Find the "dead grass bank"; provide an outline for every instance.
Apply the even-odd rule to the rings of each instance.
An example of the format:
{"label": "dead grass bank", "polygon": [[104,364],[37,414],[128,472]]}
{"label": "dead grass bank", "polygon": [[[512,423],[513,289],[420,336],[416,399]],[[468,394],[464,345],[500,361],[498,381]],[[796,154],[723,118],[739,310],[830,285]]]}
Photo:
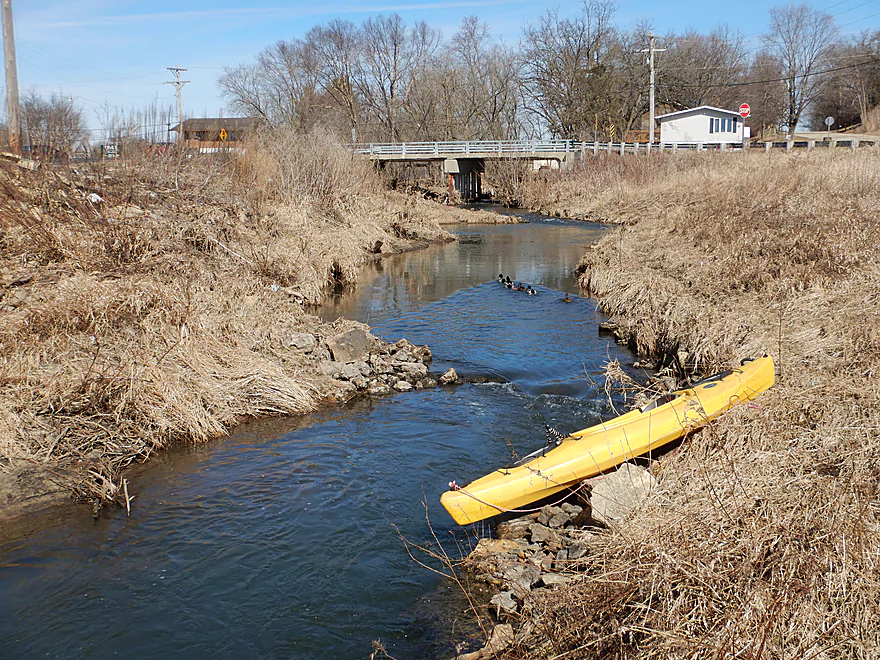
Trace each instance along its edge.
{"label": "dead grass bank", "polygon": [[321,336],[335,331],[304,311],[304,304],[319,303],[328,286],[355,282],[358,265],[380,255],[452,238],[438,226],[439,211],[431,204],[384,191],[370,165],[311,136],[284,135],[268,146],[253,145],[245,158],[157,158],[55,171],[24,171],[11,162],[0,163],[0,476],[1,516],[14,513],[27,501],[38,503],[60,493],[91,499],[118,500],[121,470],[175,441],[203,441],[225,434],[230,426],[250,416],[302,413],[333,399],[333,390],[311,362],[288,348],[290,334],[305,330]]}
{"label": "dead grass bank", "polygon": [[533,189],[536,205],[573,209],[625,224],[589,251],[582,264],[582,285],[598,297],[603,308],[627,328],[639,351],[655,356],[674,350],[689,370],[712,371],[765,351],[773,355],[778,365],[778,385],[752,405],[735,408],[712,427],[686,440],[682,448],[657,466],[658,488],[649,505],[591,549],[580,580],[530,602],[519,645],[507,657],[622,658],[876,658],[880,642],[880,490],[880,312],[880,265],[880,152],[866,151],[799,154],[724,154],[619,163],[616,181],[592,170]]}

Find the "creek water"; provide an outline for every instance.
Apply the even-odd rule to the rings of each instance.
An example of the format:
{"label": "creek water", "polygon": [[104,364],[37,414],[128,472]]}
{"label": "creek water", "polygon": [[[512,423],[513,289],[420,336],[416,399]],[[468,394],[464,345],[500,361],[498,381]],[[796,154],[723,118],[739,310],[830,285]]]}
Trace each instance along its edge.
{"label": "creek water", "polygon": [[[136,476],[132,517],[115,509],[94,522],[84,509],[56,510],[17,531],[6,530],[0,543],[0,657],[368,658],[372,640],[380,639],[397,659],[453,656],[452,643],[467,629],[469,619],[455,587],[410,559],[401,536],[416,544],[432,544],[435,534],[449,552],[459,551],[486,529],[458,529],[437,501],[451,479],[465,483],[544,444],[543,422],[564,430],[580,429],[610,415],[598,375],[608,359],[632,360],[630,353],[598,334],[595,301],[578,297],[574,269],[586,246],[600,236],[602,227],[526,214],[530,224],[460,227],[457,242],[396,256],[365,267],[357,292],[339,297],[321,311],[326,318],[345,316],[369,323],[374,333],[390,341],[401,337],[432,347],[435,373],[452,366],[471,381],[463,385],[357,400],[339,409],[296,419],[275,419],[245,424],[222,441],[163,453]],[[499,272],[537,288],[537,297],[511,291],[496,282]],[[563,292],[573,294],[573,304],[562,303]]]}

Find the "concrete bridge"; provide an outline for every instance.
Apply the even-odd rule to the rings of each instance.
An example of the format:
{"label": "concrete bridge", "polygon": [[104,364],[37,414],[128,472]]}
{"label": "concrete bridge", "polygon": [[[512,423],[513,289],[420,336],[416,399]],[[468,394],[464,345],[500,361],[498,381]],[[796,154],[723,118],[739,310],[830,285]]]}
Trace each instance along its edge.
{"label": "concrete bridge", "polygon": [[[481,182],[486,160],[492,159],[513,160],[528,160],[543,166],[566,169],[574,163],[575,159],[604,154],[619,154],[684,153],[696,151],[739,151],[749,144],[701,143],[656,143],[652,145],[636,142],[586,142],[575,140],[521,140],[517,141],[457,141],[435,142],[385,143],[353,145],[353,150],[382,165],[388,162],[419,162],[442,161],[445,174],[449,176],[449,185],[459,192],[464,199],[471,200],[481,196]],[[880,146],[880,137],[870,136],[828,135],[818,133],[803,139],[789,139],[783,142],[764,142],[765,149],[784,148],[790,151],[794,148],[841,147]]]}
{"label": "concrete bridge", "polygon": [[511,159],[556,162],[558,167],[569,167],[583,143],[572,140],[534,140],[530,141],[466,141],[391,143],[354,146],[355,152],[366,156],[377,163],[396,162],[419,162],[442,161],[445,174],[449,176],[450,186],[455,188],[464,199],[475,199],[481,195],[481,176],[485,168],[485,161],[489,159]]}

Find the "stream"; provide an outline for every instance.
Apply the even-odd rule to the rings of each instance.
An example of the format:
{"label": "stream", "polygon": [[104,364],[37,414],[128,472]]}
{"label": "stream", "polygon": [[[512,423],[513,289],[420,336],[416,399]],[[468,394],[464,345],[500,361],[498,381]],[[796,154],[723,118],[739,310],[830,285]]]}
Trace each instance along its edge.
{"label": "stream", "polygon": [[[338,409],[294,419],[270,419],[244,424],[223,440],[157,455],[136,477],[132,517],[114,509],[94,522],[85,508],[60,508],[30,519],[13,534],[4,529],[0,551],[0,657],[356,658],[366,659],[379,638],[395,659],[454,657],[454,643],[473,626],[458,589],[408,556],[403,540],[436,548],[435,535],[448,553],[462,552],[489,528],[459,529],[438,502],[450,479],[463,484],[544,444],[544,422],[569,432],[611,416],[602,387],[602,366],[613,358],[631,364],[633,355],[596,331],[602,318],[594,300],[579,297],[574,270],[586,247],[602,235],[601,226],[523,213],[530,224],[455,227],[457,242],[399,255],[365,266],[356,292],[340,295],[320,310],[327,320],[343,316],[368,323],[385,340],[406,339],[432,347],[434,374],[453,366],[469,383],[378,398],[362,397]],[[496,282],[499,272],[537,288],[536,297],[508,290]],[[561,302],[565,291],[573,295],[571,305]]]}

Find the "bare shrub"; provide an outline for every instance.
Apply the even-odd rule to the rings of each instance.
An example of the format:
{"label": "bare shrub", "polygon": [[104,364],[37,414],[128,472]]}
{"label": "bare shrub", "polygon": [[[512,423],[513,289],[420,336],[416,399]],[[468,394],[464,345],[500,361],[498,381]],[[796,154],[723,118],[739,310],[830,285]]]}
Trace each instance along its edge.
{"label": "bare shrub", "polygon": [[368,161],[342,146],[330,132],[317,128],[304,134],[289,128],[274,128],[265,130],[251,146],[242,165],[258,187],[275,194],[280,202],[290,205],[306,205],[317,211],[333,215],[351,211],[354,200],[361,196],[378,193],[380,182],[373,167]]}

